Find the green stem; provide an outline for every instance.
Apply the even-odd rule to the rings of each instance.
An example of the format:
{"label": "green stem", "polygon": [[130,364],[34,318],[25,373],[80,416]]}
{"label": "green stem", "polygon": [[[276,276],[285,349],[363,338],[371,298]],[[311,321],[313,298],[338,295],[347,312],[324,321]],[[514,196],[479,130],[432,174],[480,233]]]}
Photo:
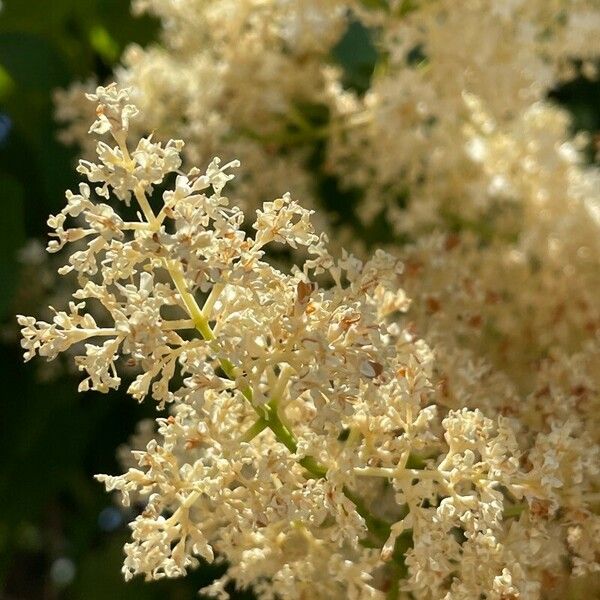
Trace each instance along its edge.
{"label": "green stem", "polygon": [[199,307],[194,297],[187,288],[183,272],[179,265],[174,265],[172,261],[165,261],[167,269],[185,305],[188,312],[194,323],[195,327],[206,341],[211,341],[215,339],[214,334],[206,318]]}
{"label": "green stem", "polygon": [[275,144],[287,146],[294,146],[326,138],[330,135],[331,129],[327,126],[307,130],[302,130],[294,132],[275,132],[267,134],[261,134],[249,129],[244,129],[240,131],[241,135],[257,141],[264,144]]}
{"label": "green stem", "polygon": [[[255,411],[259,415],[259,419],[247,434],[258,433],[267,427],[275,434],[277,440],[282,443],[294,454],[297,450],[297,442],[293,434],[281,420],[274,400],[263,406],[256,406],[253,402],[253,391],[248,385],[239,389],[243,395],[252,405]],[[210,342],[216,339],[208,321],[192,295],[187,288],[183,273],[180,267],[167,262],[167,268],[178,291],[198,331],[205,340]],[[319,464],[313,457],[304,457],[298,462],[314,476],[319,478],[326,476],[327,468]],[[232,362],[226,358],[218,357],[219,363],[227,378],[231,380],[236,380],[236,369]]]}
{"label": "green stem", "polygon": [[410,453],[405,466],[406,469],[413,469],[422,470],[426,468],[427,464],[425,458],[421,456],[414,453]]}
{"label": "green stem", "polygon": [[267,427],[267,423],[264,419],[260,418],[248,429],[240,439],[240,442],[249,442],[257,436]]}
{"label": "green stem", "polygon": [[[252,405],[259,418],[243,437],[250,440],[268,427],[279,441],[293,454],[297,452],[298,444],[293,432],[285,425],[279,416],[276,399],[272,399],[266,404],[262,406],[253,405],[253,391],[249,386],[245,386],[239,390]],[[358,513],[364,520],[370,535],[374,537],[381,546],[386,542],[391,532],[391,524],[371,513],[360,496],[344,485],[343,493],[355,506]],[[396,540],[392,560],[395,566],[394,571],[394,578],[396,587],[399,579],[406,577],[406,568],[404,560],[404,554],[412,545],[412,530],[406,530]],[[187,300],[193,300],[194,308],[190,313],[195,322],[201,325],[197,329],[204,339],[212,342],[215,338],[214,333],[192,295],[186,291]],[[324,478],[327,473],[327,467],[321,464],[313,456],[306,456],[297,461],[306,470],[315,478]],[[228,358],[218,358],[220,365],[227,378],[231,380],[236,380],[236,368]],[[405,511],[401,518],[407,515]],[[175,281],[176,287],[179,282]]]}
{"label": "green stem", "polygon": [[523,511],[527,508],[527,503],[517,504],[507,507],[504,508],[503,515],[504,519],[506,519],[520,516]]}
{"label": "green stem", "polygon": [[[279,416],[276,402],[273,398],[267,405],[257,406],[253,404],[253,391],[249,386],[245,386],[239,390],[252,405],[259,418],[243,437],[251,439],[267,427],[272,431],[278,441],[284,445],[291,453],[296,453],[298,446],[297,441],[293,433],[283,422]],[[389,536],[391,528],[389,523],[371,514],[360,497],[344,485],[343,492],[349,500],[355,504],[357,512],[363,517],[368,530],[379,542],[384,543]],[[213,332],[192,295],[186,291],[186,308],[191,297],[195,306],[190,312],[192,319],[200,325],[196,328],[206,341],[213,341],[215,337]],[[315,478],[324,478],[327,473],[327,467],[319,463],[314,457],[306,456],[297,462],[303,467]],[[219,358],[220,366],[229,380],[236,380],[236,368],[230,360],[225,358]],[[183,280],[178,278],[174,282],[181,294],[179,285]]]}
{"label": "green stem", "polygon": [[346,486],[344,486],[343,491],[346,496],[355,506],[358,513],[364,520],[371,535],[380,543],[385,543],[390,535],[391,527],[388,522],[375,516],[369,511],[360,497]]}
{"label": "green stem", "polygon": [[400,593],[400,587],[399,582],[408,576],[408,569],[406,565],[405,558],[406,552],[413,547],[413,531],[410,529],[405,531],[397,538],[395,543],[392,557],[393,565],[392,577],[389,589],[386,596],[387,600],[398,600]]}

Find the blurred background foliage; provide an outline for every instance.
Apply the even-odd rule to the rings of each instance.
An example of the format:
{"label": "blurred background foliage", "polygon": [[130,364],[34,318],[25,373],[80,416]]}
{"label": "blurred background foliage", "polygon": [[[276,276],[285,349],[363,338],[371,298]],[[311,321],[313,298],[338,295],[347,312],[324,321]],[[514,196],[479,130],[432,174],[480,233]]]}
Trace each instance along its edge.
{"label": "blurred background foliage", "polygon": [[[45,240],[47,215],[62,208],[65,189],[78,185],[74,170],[75,150],[61,145],[56,138],[57,127],[53,120],[52,91],[92,76],[105,81],[127,43],[147,44],[156,38],[158,24],[148,18],[132,18],[127,0],[5,0],[0,15],[0,271],[0,401],[0,600],[99,599],[175,600],[194,597],[198,588],[213,578],[219,568],[204,567],[183,581],[146,584],[138,580],[125,585],[121,578],[122,546],[128,535],[126,519],[91,476],[96,473],[118,472],[114,449],[127,440],[140,418],[153,415],[153,406],[139,406],[120,395],[77,394],[73,378],[64,374],[48,380],[38,378],[35,365],[23,365],[14,322],[14,312],[39,312],[32,290],[38,287],[42,267],[23,266],[18,257],[27,239]],[[367,88],[377,56],[367,32],[353,24],[331,57],[344,68],[347,85],[361,92]],[[551,93],[555,100],[569,107],[574,116],[574,128],[590,131],[597,138],[600,126],[599,85],[579,79]],[[333,206],[345,204],[353,199],[340,193],[334,181],[323,179],[324,192]]]}

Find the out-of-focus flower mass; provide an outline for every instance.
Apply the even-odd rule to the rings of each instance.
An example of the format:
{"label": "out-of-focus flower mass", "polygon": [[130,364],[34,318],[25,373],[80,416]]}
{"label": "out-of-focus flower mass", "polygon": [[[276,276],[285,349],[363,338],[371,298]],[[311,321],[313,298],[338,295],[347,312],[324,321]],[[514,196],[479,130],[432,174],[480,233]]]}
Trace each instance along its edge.
{"label": "out-of-focus flower mass", "polygon": [[[124,384],[134,400],[154,400],[162,415],[133,442],[121,475],[97,475],[128,506],[139,508],[125,550],[124,577],[182,577],[202,560],[227,564],[225,574],[202,591],[226,599],[232,586],[252,589],[258,598],[320,598],[446,600],[563,598],[573,580],[600,571],[600,422],[600,174],[585,158],[591,140],[572,133],[568,113],[547,99],[550,91],[579,72],[596,78],[600,8],[595,0],[355,0],[187,0],[136,0],[133,10],[155,14],[162,24],[160,44],[128,47],[110,85],[79,84],[57,93],[57,115],[65,124],[61,138],[82,148],[80,188],[66,193],[67,205],[50,219],[49,253],[71,251],[59,272],[77,285],[69,300],[47,321],[19,315],[25,359],[70,353],[83,377],[78,389],[107,392]],[[353,84],[333,56],[350,27],[368,32],[377,57],[364,85]],[[333,182],[353,203],[340,209],[330,206],[323,181]]]}

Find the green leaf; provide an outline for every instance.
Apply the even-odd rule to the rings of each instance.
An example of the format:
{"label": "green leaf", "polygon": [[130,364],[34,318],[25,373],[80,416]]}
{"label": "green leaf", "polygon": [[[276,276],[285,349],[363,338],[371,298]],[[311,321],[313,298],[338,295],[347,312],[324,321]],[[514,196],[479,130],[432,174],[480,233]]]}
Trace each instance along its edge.
{"label": "green leaf", "polygon": [[344,73],[343,82],[345,87],[353,89],[359,93],[363,93],[369,88],[371,80],[378,58],[378,53],[373,41],[374,32],[366,28],[356,21],[351,23],[343,37],[332,50],[332,57],[342,66]]}
{"label": "green leaf", "polygon": [[68,80],[62,58],[51,43],[39,36],[22,32],[0,34],[0,64],[10,76],[17,86],[27,90],[44,90],[50,92],[53,88],[66,84]]}
{"label": "green leaf", "polygon": [[113,64],[118,60],[120,52],[119,44],[113,39],[105,27],[96,24],[90,31],[90,44],[94,49],[103,59],[108,64]]}
{"label": "green leaf", "polygon": [[17,252],[24,243],[25,237],[23,199],[23,190],[19,183],[11,177],[0,175],[0,209],[2,217],[2,231],[0,237],[0,317],[4,317],[10,307],[16,282],[18,277]]}

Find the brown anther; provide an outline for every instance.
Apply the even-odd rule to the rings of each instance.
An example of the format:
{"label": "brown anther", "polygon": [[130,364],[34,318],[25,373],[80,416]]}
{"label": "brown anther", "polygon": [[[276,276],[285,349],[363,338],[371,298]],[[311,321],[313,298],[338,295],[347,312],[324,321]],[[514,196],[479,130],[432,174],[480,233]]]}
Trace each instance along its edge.
{"label": "brown anther", "polygon": [[481,315],[473,315],[473,316],[469,318],[468,323],[471,327],[478,328],[482,327],[483,319]]}
{"label": "brown anther", "polygon": [[460,244],[460,237],[456,234],[449,234],[446,238],[444,245],[444,247],[446,251],[450,251],[452,250]]}
{"label": "brown anther", "polygon": [[526,473],[531,471],[532,470],[534,466],[530,459],[529,458],[529,454],[530,453],[526,452],[520,457],[519,462],[520,466]]}
{"label": "brown anther", "polygon": [[378,283],[378,279],[371,279],[371,280],[363,284],[360,288],[360,292],[363,293],[367,293],[370,289],[375,287]]}
{"label": "brown anther", "polygon": [[433,314],[439,311],[441,307],[441,303],[440,302],[437,298],[430,296],[428,297],[427,297],[425,302],[428,314]]}
{"label": "brown anther", "polygon": [[496,304],[500,302],[501,298],[500,294],[494,291],[487,291],[486,293],[485,300],[487,304]]}
{"label": "brown anther", "polygon": [[355,313],[345,317],[340,321],[340,325],[343,331],[345,332],[354,324],[360,321],[361,317],[360,313]]}
{"label": "brown anther", "polygon": [[368,361],[368,363],[373,369],[375,373],[375,377],[379,377],[383,372],[383,365],[377,362],[372,361]]}
{"label": "brown anther", "polygon": [[313,282],[309,282],[299,281],[297,285],[297,299],[300,304],[305,304],[308,300],[313,292],[316,288],[316,284]]}
{"label": "brown anther", "polygon": [[423,268],[423,263],[419,261],[415,260],[410,260],[405,263],[405,273],[409,276],[416,276],[420,274]]}
{"label": "brown anther", "polygon": [[514,416],[518,414],[518,412],[513,406],[509,405],[504,405],[502,406],[501,406],[499,411],[501,415],[506,417],[510,416]]}
{"label": "brown anther", "polygon": [[551,505],[549,500],[542,500],[536,499],[531,503],[530,510],[530,514],[536,517],[543,519],[548,519],[550,515],[550,511]]}
{"label": "brown anther", "polygon": [[405,328],[405,332],[410,335],[413,340],[417,335],[417,327],[416,322],[412,321],[407,324]]}

